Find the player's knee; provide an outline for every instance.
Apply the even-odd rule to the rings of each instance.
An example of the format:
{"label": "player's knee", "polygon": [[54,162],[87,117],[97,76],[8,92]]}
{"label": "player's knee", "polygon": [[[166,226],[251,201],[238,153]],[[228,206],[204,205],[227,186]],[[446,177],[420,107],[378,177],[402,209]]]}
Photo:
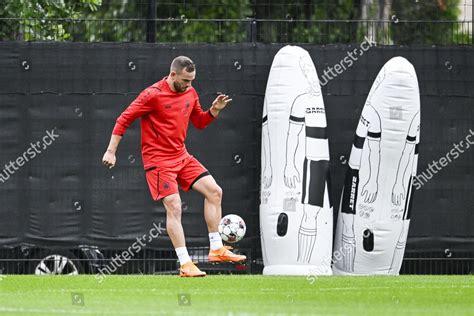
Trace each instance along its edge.
{"label": "player's knee", "polygon": [[216,184],[210,189],[210,191],[207,197],[212,203],[215,203],[220,204],[222,200],[223,192],[221,188],[221,187]]}
{"label": "player's knee", "polygon": [[167,215],[171,217],[180,218],[181,216],[181,200],[178,198],[170,198],[165,201],[164,202],[167,211]]}

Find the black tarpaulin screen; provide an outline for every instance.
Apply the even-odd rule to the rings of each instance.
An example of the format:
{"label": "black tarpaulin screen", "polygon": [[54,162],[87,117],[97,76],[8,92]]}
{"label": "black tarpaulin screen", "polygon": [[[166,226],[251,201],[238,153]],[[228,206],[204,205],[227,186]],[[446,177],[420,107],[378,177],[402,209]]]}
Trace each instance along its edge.
{"label": "black tarpaulin screen", "polygon": [[[128,130],[119,148],[117,166],[110,171],[101,165],[101,159],[108,142],[116,117],[140,91],[166,75],[173,57],[187,54],[198,64],[195,85],[204,108],[208,107],[218,91],[230,94],[235,101],[211,126],[200,132],[190,126],[187,142],[188,150],[208,168],[224,191],[223,214],[238,213],[247,223],[247,235],[242,244],[259,250],[258,203],[259,197],[261,115],[267,77],[273,57],[282,45],[244,44],[199,45],[42,43],[4,42],[0,44],[0,163],[3,169],[0,185],[0,246],[12,246],[26,244],[73,247],[82,244],[104,247],[124,247],[150,230],[153,222],[165,224],[165,213],[162,205],[153,202],[147,188],[141,160],[139,122],[135,122]],[[333,201],[339,200],[354,131],[367,94],[378,71],[389,58],[398,55],[404,56],[415,66],[420,86],[422,114],[419,173],[448,152],[474,129],[474,50],[468,47],[418,48],[374,47],[358,58],[350,68],[323,87],[327,116],[330,145]],[[446,248],[472,250],[474,246],[474,199],[472,195],[474,150],[467,149],[414,194],[408,250],[421,251]],[[183,193],[183,224],[189,245],[207,245],[207,231],[203,216],[203,199],[196,193]],[[354,46],[304,46],[311,55],[320,75],[328,67],[340,62]],[[154,241],[153,247],[172,247],[165,235]],[[31,159],[36,141],[41,145]],[[28,158],[20,167],[18,157]],[[58,135],[52,143],[48,133]]]}

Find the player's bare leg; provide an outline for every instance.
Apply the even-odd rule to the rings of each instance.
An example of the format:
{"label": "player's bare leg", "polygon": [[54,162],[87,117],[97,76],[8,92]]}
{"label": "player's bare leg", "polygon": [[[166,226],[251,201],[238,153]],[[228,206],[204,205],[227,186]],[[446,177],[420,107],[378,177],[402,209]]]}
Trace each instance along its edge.
{"label": "player's bare leg", "polygon": [[181,207],[181,200],[179,194],[172,194],[162,199],[165,208],[167,213],[167,219],[166,224],[167,232],[171,240],[174,247],[175,248],[185,247],[185,240],[184,231],[181,222],[181,216],[182,212]]}
{"label": "player's bare leg", "polygon": [[304,204],[304,212],[299,230],[298,237],[298,256],[297,261],[302,262],[309,263],[311,259],[313,249],[315,244],[317,233],[317,218],[318,214],[321,209],[320,207],[307,204]]}
{"label": "player's bare leg", "polygon": [[221,237],[218,231],[218,225],[222,215],[222,209],[221,205],[222,199],[222,189],[217,184],[212,176],[208,175],[200,179],[194,184],[192,188],[204,195],[204,216],[208,228],[210,243],[210,250],[208,258],[210,262],[240,262],[246,260],[246,256],[240,255],[236,255],[226,248],[223,245]]}
{"label": "player's bare leg", "polygon": [[193,189],[199,192],[204,195],[204,214],[209,233],[218,231],[218,225],[220,220],[222,216],[222,209],[221,205],[223,192],[221,188],[217,184],[213,177],[209,175],[204,177],[200,179],[193,185]]}
{"label": "player's bare leg", "polygon": [[173,194],[165,197],[162,201],[167,213],[167,220],[166,224],[167,232],[172,242],[181,265],[180,270],[180,276],[187,277],[205,276],[207,274],[199,270],[192,262],[186,249],[184,231],[181,222],[181,216],[182,212],[181,207],[181,200],[179,194]]}

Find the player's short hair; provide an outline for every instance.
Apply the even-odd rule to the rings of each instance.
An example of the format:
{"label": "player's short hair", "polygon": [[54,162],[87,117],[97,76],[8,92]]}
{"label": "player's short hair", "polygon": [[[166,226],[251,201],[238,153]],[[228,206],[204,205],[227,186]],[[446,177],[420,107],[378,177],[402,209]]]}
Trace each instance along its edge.
{"label": "player's short hair", "polygon": [[172,61],[171,65],[170,70],[175,72],[178,73],[182,72],[184,68],[187,72],[191,72],[195,71],[195,65],[192,60],[188,57],[184,56],[178,56]]}

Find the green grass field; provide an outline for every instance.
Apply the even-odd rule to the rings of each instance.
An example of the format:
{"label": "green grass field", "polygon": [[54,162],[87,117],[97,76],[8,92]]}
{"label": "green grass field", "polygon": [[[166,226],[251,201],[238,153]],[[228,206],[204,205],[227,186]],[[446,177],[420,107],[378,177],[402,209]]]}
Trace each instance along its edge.
{"label": "green grass field", "polygon": [[279,315],[319,315],[396,315],[474,315],[474,276],[414,276],[386,277],[320,277],[312,282],[305,277],[274,277],[257,275],[251,276],[210,276],[203,278],[180,278],[176,276],[109,276],[100,284],[91,276],[19,276],[7,275],[0,278],[0,315],[142,315],[264,315],[268,314]]}

